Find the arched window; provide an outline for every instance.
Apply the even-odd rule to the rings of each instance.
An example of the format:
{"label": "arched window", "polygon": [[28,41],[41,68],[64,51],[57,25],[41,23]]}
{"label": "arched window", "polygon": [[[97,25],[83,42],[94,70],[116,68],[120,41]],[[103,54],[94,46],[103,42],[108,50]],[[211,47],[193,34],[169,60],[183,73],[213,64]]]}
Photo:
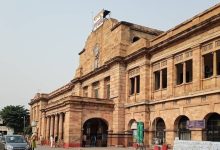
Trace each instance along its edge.
{"label": "arched window", "polygon": [[93,50],[94,56],[95,56],[94,63],[94,69],[98,68],[99,64],[98,65],[99,61],[99,48],[98,44],[96,44]]}
{"label": "arched window", "polygon": [[155,120],[156,124],[156,129],[154,137],[155,139],[155,144],[161,144],[165,143],[166,134],[165,129],[166,129],[165,124],[163,119],[159,118],[158,120]]}
{"label": "arched window", "polygon": [[213,113],[212,115],[208,117],[207,121],[207,125],[205,130],[204,132],[205,136],[204,134],[205,137],[204,140],[211,141],[220,141],[220,115],[216,113]]}
{"label": "arched window", "polygon": [[179,121],[178,126],[178,135],[180,140],[190,140],[191,138],[191,133],[189,129],[187,129],[187,121],[189,120],[186,116],[182,116]]}
{"label": "arched window", "polygon": [[140,38],[135,36],[134,38],[133,36],[132,43],[133,43],[139,40]]}

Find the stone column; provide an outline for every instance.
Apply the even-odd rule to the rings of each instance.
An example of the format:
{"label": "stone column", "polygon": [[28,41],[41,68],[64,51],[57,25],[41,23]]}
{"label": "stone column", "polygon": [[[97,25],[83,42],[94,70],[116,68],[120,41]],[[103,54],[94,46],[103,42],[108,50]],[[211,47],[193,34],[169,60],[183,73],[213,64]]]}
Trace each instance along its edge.
{"label": "stone column", "polygon": [[191,140],[198,141],[202,141],[202,130],[201,129],[197,129],[192,131],[191,132]]}
{"label": "stone column", "polygon": [[49,140],[50,134],[50,117],[48,115],[47,119],[47,123],[46,132],[46,140]]}
{"label": "stone column", "polygon": [[60,113],[59,116],[59,132],[58,137],[59,139],[63,139],[62,135],[63,137],[63,113]]}
{"label": "stone column", "polygon": [[44,111],[41,116],[41,120],[40,118],[41,122],[40,129],[40,135],[42,135],[42,137],[45,137],[45,133],[46,129],[45,131],[46,126],[46,122],[45,113]]}
{"label": "stone column", "polygon": [[55,117],[54,130],[54,137],[58,135],[58,114],[56,114]]}
{"label": "stone column", "polygon": [[99,98],[106,98],[105,87],[105,81],[104,80],[100,80],[99,85]]}
{"label": "stone column", "polygon": [[214,52],[213,53],[213,76],[216,77],[217,75],[217,55],[216,51]]}
{"label": "stone column", "polygon": [[162,70],[158,71],[160,72],[160,87],[159,85],[160,89],[159,87],[160,91],[160,99],[162,99],[162,89],[161,91],[162,87]]}
{"label": "stone column", "polygon": [[[186,62],[182,63],[183,65],[183,83],[186,83]],[[185,92],[185,91],[184,90],[184,92]]]}
{"label": "stone column", "polygon": [[50,124],[50,135],[53,135],[54,137],[54,116],[52,114]]}
{"label": "stone column", "polygon": [[175,67],[174,60],[173,56],[169,56],[169,58],[167,58],[167,95],[168,97],[172,97],[174,94],[174,90],[175,80],[176,82],[175,77]]}
{"label": "stone column", "polygon": [[43,139],[46,139],[46,133],[47,129],[46,131],[47,125],[47,119],[45,115],[45,113],[43,117],[43,122],[42,135]]}
{"label": "stone column", "polygon": [[175,137],[174,129],[172,128],[170,129],[166,129],[166,138],[165,136],[166,140],[165,139],[166,143],[167,144],[173,145],[174,143],[173,144]]}
{"label": "stone column", "polygon": [[64,136],[64,148],[73,147],[80,147],[81,143],[81,130],[82,124],[81,126],[82,120],[81,120],[82,118],[81,111],[70,111],[68,110],[65,114],[65,119]]}
{"label": "stone column", "polygon": [[202,87],[202,82],[201,78],[202,80],[204,73],[203,65],[204,67],[204,61],[202,56],[201,55],[200,45],[195,45],[197,46],[192,47],[193,57],[193,91],[197,91],[201,89]]}

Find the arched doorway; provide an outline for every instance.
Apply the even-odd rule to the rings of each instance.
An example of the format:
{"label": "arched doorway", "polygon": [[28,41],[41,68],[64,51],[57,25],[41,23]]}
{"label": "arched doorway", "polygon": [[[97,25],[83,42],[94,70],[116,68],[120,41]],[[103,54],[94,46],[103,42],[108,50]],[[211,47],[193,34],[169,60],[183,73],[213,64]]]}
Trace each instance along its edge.
{"label": "arched doorway", "polygon": [[178,136],[180,140],[190,140],[191,138],[191,132],[188,128],[187,130],[187,121],[189,121],[189,118],[185,116],[181,116],[177,118],[175,122],[175,127],[177,132],[177,136]]}
{"label": "arched doorway", "polygon": [[155,133],[154,134],[154,143],[157,144],[161,144],[165,143],[166,136],[166,132],[165,129],[166,129],[164,120],[161,118],[156,118],[154,122]]}
{"label": "arched doorway", "polygon": [[136,141],[137,133],[137,123],[135,119],[131,119],[129,122],[128,126],[129,132],[131,135],[131,136],[128,140],[128,146],[133,146],[133,142],[134,143],[138,142]]}
{"label": "arched doorway", "polygon": [[83,126],[83,131],[82,146],[86,146],[101,147],[106,147],[107,145],[107,144],[108,126],[106,122],[102,119],[98,118],[93,118],[86,121]]}
{"label": "arched doorway", "polygon": [[204,140],[211,141],[220,141],[220,115],[217,113],[213,113],[209,115],[205,118],[207,118],[206,121],[207,119],[206,124],[206,128],[204,132]]}

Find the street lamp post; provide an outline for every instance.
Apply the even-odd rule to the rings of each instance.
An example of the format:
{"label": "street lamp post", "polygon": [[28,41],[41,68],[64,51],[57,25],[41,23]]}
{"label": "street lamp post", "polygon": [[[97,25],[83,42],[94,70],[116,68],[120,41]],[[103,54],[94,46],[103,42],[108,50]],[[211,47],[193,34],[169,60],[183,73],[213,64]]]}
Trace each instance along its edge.
{"label": "street lamp post", "polygon": [[20,118],[23,118],[23,133],[25,133],[25,116],[24,116]]}
{"label": "street lamp post", "polygon": [[25,132],[25,115],[24,117],[24,134]]}

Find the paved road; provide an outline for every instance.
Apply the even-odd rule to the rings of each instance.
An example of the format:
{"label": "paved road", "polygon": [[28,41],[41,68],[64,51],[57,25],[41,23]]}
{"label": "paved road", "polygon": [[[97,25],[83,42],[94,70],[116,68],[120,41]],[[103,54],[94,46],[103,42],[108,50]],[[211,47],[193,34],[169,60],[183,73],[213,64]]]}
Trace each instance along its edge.
{"label": "paved road", "polygon": [[[69,148],[67,149],[70,150],[136,150],[133,148],[124,148],[110,147],[105,147],[101,148],[95,147],[91,147],[89,148]],[[36,149],[37,150],[53,150],[51,149],[56,150],[68,150],[64,148],[51,148],[48,146],[42,146],[38,145]]]}
{"label": "paved road", "polygon": [[0,150],[3,150],[4,148],[2,144],[0,142]]}

